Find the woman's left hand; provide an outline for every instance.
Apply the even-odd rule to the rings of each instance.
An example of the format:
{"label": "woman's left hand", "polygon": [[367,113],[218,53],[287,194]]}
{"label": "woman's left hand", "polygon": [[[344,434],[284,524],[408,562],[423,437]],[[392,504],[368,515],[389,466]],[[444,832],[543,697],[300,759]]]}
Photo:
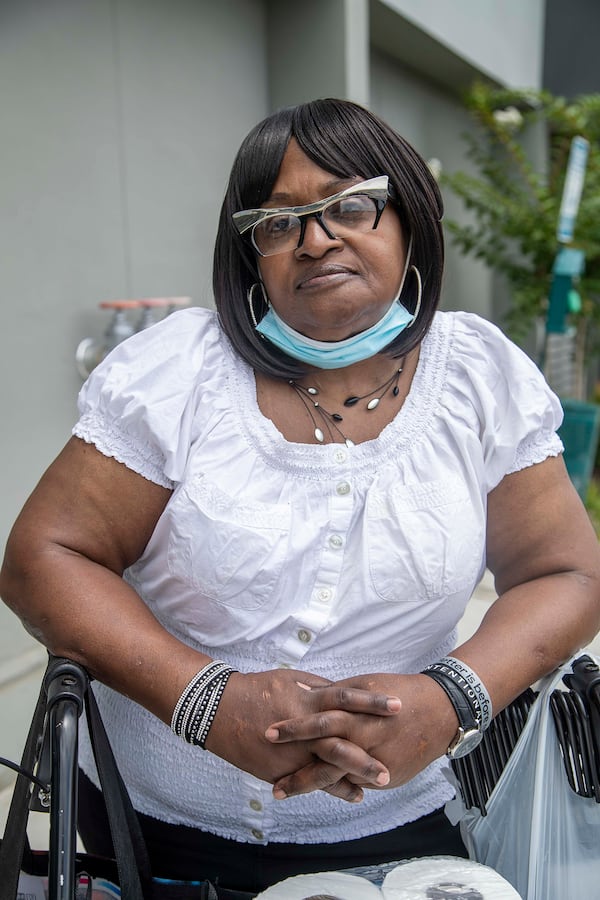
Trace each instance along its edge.
{"label": "woman's left hand", "polygon": [[[328,691],[331,695],[331,708],[319,713],[273,723],[266,732],[267,739],[275,744],[304,740],[313,742],[313,752],[318,753],[318,739],[335,738],[349,741],[361,747],[387,767],[391,777],[385,788],[396,787],[408,781],[434,760],[444,754],[457,730],[457,717],[450,702],[442,688],[426,675],[406,675],[372,674],[355,677],[339,682],[330,687],[313,687],[320,695],[321,704],[327,704]],[[381,717],[349,712],[335,708],[334,693],[341,687],[351,687],[386,693],[400,697],[402,705],[401,711],[392,717]],[[278,779],[273,788],[274,796],[279,799],[308,792],[313,781],[313,769],[316,762]],[[361,783],[363,787],[375,788],[373,784]],[[347,776],[350,781],[360,783],[352,776]]]}

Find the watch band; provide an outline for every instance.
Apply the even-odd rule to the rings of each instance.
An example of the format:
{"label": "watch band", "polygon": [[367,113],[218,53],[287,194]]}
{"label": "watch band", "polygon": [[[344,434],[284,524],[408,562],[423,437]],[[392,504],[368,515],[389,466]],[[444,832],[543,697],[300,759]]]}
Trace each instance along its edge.
{"label": "watch band", "polygon": [[[484,731],[489,725],[489,717],[485,715],[478,694],[460,672],[441,661],[438,661],[425,668],[424,673],[435,672],[444,678],[455,687],[460,689],[464,697],[470,705],[472,712]],[[487,705],[484,711],[488,711]]]}
{"label": "watch band", "polygon": [[448,656],[441,659],[434,665],[458,680],[459,685],[471,696],[475,697],[480,710],[482,731],[489,727],[493,716],[492,701],[485,685],[474,670],[463,661],[453,656]]}
{"label": "watch band", "polygon": [[472,750],[479,744],[483,736],[480,717],[475,711],[474,706],[458,684],[448,675],[434,668],[428,668],[421,673],[433,679],[445,692],[453,705],[459,721],[459,728],[457,733],[448,748],[447,755],[452,758],[464,756]]}

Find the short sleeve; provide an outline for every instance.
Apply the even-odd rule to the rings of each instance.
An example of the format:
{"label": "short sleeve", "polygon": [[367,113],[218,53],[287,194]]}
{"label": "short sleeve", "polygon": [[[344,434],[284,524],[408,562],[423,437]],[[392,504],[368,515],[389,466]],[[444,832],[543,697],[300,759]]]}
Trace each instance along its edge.
{"label": "short sleeve", "polygon": [[473,314],[457,312],[452,353],[456,361],[454,379],[458,393],[463,393],[462,402],[472,402],[477,416],[483,455],[483,462],[487,491],[492,490],[506,475],[560,454],[564,449],[557,432],[564,416],[560,401],[550,388],[533,360],[505,336],[495,325]]}
{"label": "short sleeve", "polygon": [[95,446],[103,454],[114,458],[149,480],[171,489],[180,476],[187,451],[194,412],[194,398],[205,372],[211,369],[206,360],[219,353],[220,335],[215,314],[208,310],[194,308],[175,312],[152,327],[131,337],[116,347],[93,371],[81,389],[78,399],[80,417],[73,430],[74,435]]}

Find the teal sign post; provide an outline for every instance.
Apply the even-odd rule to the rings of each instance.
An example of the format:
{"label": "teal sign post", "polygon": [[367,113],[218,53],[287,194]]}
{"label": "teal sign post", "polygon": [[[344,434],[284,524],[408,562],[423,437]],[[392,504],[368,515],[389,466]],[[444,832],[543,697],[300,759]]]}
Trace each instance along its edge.
{"label": "teal sign post", "polygon": [[585,258],[582,250],[573,248],[561,247],[558,252],[552,268],[552,280],[550,289],[546,328],[547,333],[565,333],[567,329],[567,316],[571,313],[578,313],[581,309],[581,298],[574,285],[584,270]]}
{"label": "teal sign post", "polygon": [[[589,144],[583,137],[576,137],[572,140],[557,228],[558,251],[553,264],[546,325],[547,343],[545,351],[547,360],[550,335],[554,338],[552,346],[556,355],[556,349],[569,348],[569,365],[571,361],[575,328],[568,326],[568,315],[581,311],[581,299],[576,288],[577,281],[584,270],[585,258],[582,250],[568,246],[573,240],[576,220],[584,182]],[[564,445],[564,460],[570,477],[581,497],[585,501],[594,469],[600,431],[600,406],[570,398],[567,388],[567,397],[561,396],[564,418],[559,433]],[[559,377],[565,377],[558,364],[555,370],[558,384]],[[554,358],[560,360],[560,354]]]}
{"label": "teal sign post", "polygon": [[557,238],[559,243],[569,243],[573,240],[574,228],[582,193],[589,150],[589,142],[581,136],[577,136],[572,139],[557,228]]}
{"label": "teal sign post", "polygon": [[[583,251],[561,246],[558,252],[553,265],[546,326],[547,333],[566,333],[568,329],[567,322],[567,314],[579,312],[581,308],[581,299],[575,287],[576,281],[583,272],[585,261]],[[590,143],[580,135],[572,139],[557,228],[557,241],[563,245],[568,244],[573,240],[575,224],[581,198]]]}

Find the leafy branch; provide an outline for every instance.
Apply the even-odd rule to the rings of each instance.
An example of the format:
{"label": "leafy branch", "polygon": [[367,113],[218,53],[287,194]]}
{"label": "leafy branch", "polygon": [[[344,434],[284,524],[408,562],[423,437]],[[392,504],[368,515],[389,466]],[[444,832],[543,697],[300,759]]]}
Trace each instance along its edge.
{"label": "leafy branch", "polygon": [[[442,173],[440,183],[459,197],[470,214],[468,223],[450,220],[445,223],[452,240],[462,253],[480,260],[506,278],[511,294],[511,307],[507,315],[506,327],[516,340],[523,340],[536,319],[545,316],[552,268],[558,247],[556,233],[565,176],[572,138],[579,134],[590,142],[586,176],[572,245],[585,251],[586,267],[577,287],[582,299],[582,308],[573,323],[588,336],[588,352],[595,349],[590,342],[600,323],[600,94],[582,95],[571,102],[544,91],[495,89],[477,82],[466,95],[465,102],[476,124],[475,132],[464,136],[467,157],[475,174],[464,172]],[[546,159],[541,163],[526,152],[527,139],[536,127],[544,135]]]}

